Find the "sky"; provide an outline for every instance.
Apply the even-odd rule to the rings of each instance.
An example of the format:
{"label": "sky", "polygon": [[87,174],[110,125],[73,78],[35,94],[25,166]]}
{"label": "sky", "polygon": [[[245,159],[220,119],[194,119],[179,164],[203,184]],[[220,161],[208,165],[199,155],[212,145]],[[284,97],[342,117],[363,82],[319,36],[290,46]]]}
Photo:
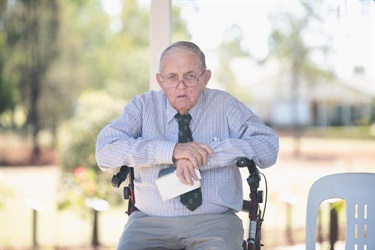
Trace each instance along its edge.
{"label": "sky", "polygon": [[[182,16],[188,21],[189,28],[193,36],[192,40],[198,44],[204,49],[215,48],[222,40],[224,31],[232,25],[236,24],[240,25],[244,34],[244,46],[256,59],[262,59],[266,57],[268,53],[268,39],[271,29],[271,25],[268,16],[275,11],[288,11],[297,14],[300,12],[299,5],[294,1],[198,1],[194,5],[185,1],[180,1],[183,8]],[[374,1],[368,1],[368,8],[363,9],[360,0],[336,0],[334,1],[325,1],[323,10],[326,11],[326,19],[323,27],[319,27],[333,36],[333,48],[336,53],[331,62],[336,68],[339,74],[343,76],[348,76],[352,71],[353,66],[358,65],[365,65],[367,72],[374,79]],[[336,14],[339,7],[340,13],[339,18]],[[313,41],[314,37],[309,38]]]}
{"label": "sky", "polygon": [[[198,44],[203,51],[211,50],[222,42],[225,31],[235,24],[240,26],[244,36],[244,48],[249,51],[251,55],[258,59],[264,59],[268,53],[268,39],[271,29],[271,25],[268,16],[275,11],[288,11],[298,15],[301,11],[297,0],[285,0],[281,1],[271,0],[222,0],[176,1],[171,3],[180,6],[182,10],[181,15],[186,21],[192,36],[192,41]],[[350,75],[354,66],[360,65],[366,68],[365,73],[374,80],[374,28],[375,18],[374,1],[368,0],[323,0],[326,21],[321,28],[333,36],[333,48],[335,52],[330,63],[336,68],[338,74],[344,77]],[[115,0],[102,0],[104,8],[113,15],[118,15],[121,11],[121,1]],[[151,0],[140,0],[141,5],[149,6]],[[310,37],[310,41],[314,41],[314,37]],[[341,11],[339,16],[337,10]]]}

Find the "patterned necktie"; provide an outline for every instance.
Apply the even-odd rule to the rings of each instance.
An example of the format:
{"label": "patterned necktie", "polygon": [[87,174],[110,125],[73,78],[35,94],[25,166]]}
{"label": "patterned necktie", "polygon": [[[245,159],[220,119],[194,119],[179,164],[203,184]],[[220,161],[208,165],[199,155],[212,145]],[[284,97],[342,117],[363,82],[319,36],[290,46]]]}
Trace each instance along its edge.
{"label": "patterned necktie", "polygon": [[[193,140],[191,131],[189,127],[189,125],[191,118],[191,114],[181,115],[178,112],[175,116],[178,122],[179,126],[178,142],[181,143],[192,142]],[[197,208],[202,204],[202,195],[201,190],[202,189],[198,188],[196,189],[181,195],[180,198],[180,202],[191,211],[193,211]]]}

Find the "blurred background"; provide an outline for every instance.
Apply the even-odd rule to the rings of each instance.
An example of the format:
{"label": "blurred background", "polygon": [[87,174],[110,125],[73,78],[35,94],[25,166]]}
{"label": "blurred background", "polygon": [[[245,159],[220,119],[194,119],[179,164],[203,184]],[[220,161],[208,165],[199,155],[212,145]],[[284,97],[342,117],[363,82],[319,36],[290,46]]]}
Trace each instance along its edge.
{"label": "blurred background", "polygon": [[[131,98],[157,86],[153,78],[149,79],[151,61],[159,59],[150,57],[150,46],[152,39],[166,39],[162,37],[150,37],[150,0],[0,0],[0,159],[1,189],[0,212],[0,249],[114,249],[127,218],[125,211],[128,203],[122,199],[122,190],[110,186],[111,175],[99,172],[94,156],[96,137],[101,128],[119,115],[122,109]],[[170,41],[189,40],[197,43],[206,54],[208,67],[214,74],[208,86],[228,91],[246,104],[280,135],[280,153],[277,165],[262,171],[268,179],[268,200],[262,234],[265,249],[304,249],[306,205],[308,191],[313,182],[324,175],[341,172],[375,172],[375,160],[374,5],[373,0],[259,1],[183,1],[171,0],[169,4],[171,20]],[[321,205],[321,225],[317,239],[322,249],[343,249],[345,217],[342,201]],[[244,198],[248,196],[248,188],[245,184]],[[241,213],[246,228],[247,216]],[[332,223],[338,224],[333,232]]]}

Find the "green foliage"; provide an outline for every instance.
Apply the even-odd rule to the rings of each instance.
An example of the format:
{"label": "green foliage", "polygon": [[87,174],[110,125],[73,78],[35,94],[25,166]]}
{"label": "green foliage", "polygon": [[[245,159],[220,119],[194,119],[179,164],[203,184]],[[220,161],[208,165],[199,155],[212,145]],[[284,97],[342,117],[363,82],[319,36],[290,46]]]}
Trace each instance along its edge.
{"label": "green foliage", "polygon": [[76,110],[72,118],[61,125],[59,132],[59,148],[61,155],[61,163],[63,168],[67,170],[72,170],[79,166],[86,166],[97,170],[95,158],[95,148],[96,138],[101,129],[113,119],[119,115],[124,103],[123,101],[118,101],[114,98],[103,91],[88,91],[81,94],[78,101]]}
{"label": "green foliage", "polygon": [[[313,53],[318,53],[323,55],[324,57],[328,55],[331,47],[329,34],[322,33],[320,29],[316,31],[316,27],[320,27],[324,21],[322,17],[319,17],[321,4],[318,2],[301,2],[301,9],[304,14],[300,16],[297,16],[291,13],[279,13],[270,17],[273,27],[272,33],[269,38],[269,46],[271,56],[276,57],[281,63],[285,70],[292,70],[292,73],[297,80],[302,76],[312,84],[313,84],[319,79],[323,78],[328,79],[333,77],[333,73],[329,68],[325,68],[324,65],[319,65],[311,59]],[[320,44],[310,44],[307,35],[311,35],[313,34],[320,39]],[[296,83],[298,86],[299,82]]]}
{"label": "green foliage", "polygon": [[237,80],[236,76],[232,70],[229,63],[232,58],[239,57],[248,57],[250,56],[248,52],[242,48],[241,44],[243,40],[243,32],[241,28],[237,25],[233,25],[231,28],[226,30],[224,40],[216,50],[219,57],[219,69],[217,72],[216,77],[217,79],[225,90],[238,97],[241,101],[249,100],[249,91],[246,90],[246,87],[242,87],[237,84]]}
{"label": "green foliage", "polygon": [[[85,198],[97,197],[111,199],[110,193],[115,194],[110,185],[110,175],[102,173],[96,165],[95,156],[95,144],[97,135],[102,127],[119,114],[125,101],[149,89],[149,11],[147,7],[143,7],[136,0],[124,0],[119,29],[114,31],[111,26],[113,19],[101,8],[100,1],[88,0],[62,1],[58,0],[40,1],[30,1],[14,0],[4,13],[4,25],[0,25],[0,69],[1,105],[0,114],[9,109],[15,114],[15,104],[28,116],[34,114],[33,118],[26,121],[27,127],[33,119],[36,129],[33,134],[36,138],[39,130],[44,129],[58,135],[58,146],[63,173],[58,205],[59,209],[73,208],[82,213]],[[180,9],[173,7],[173,33],[184,39],[189,39],[186,24],[179,15]]]}
{"label": "green foliage", "polygon": [[375,98],[373,98],[371,104],[371,111],[369,121],[370,123],[375,125]]}
{"label": "green foliage", "polygon": [[[0,74],[0,101],[1,99],[0,106],[0,115],[5,112],[14,110],[15,107],[18,99],[17,93],[12,79],[5,79],[4,74]],[[5,64],[7,56],[5,48],[6,48],[6,35],[2,30],[0,26],[0,72],[4,72],[5,70]]]}
{"label": "green foliage", "polygon": [[[54,64],[48,75],[51,90],[60,85],[61,97],[52,99],[47,96],[43,99],[44,107],[44,114],[65,116],[72,115],[71,119],[65,121],[59,127],[58,137],[60,157],[60,161],[63,171],[58,204],[59,209],[71,208],[82,214],[86,214],[85,198],[97,197],[106,200],[111,199],[113,204],[121,198],[113,189],[110,184],[111,176],[100,171],[95,160],[95,148],[96,138],[100,130],[111,120],[118,116],[126,101],[139,94],[148,90],[149,63],[148,36],[149,32],[148,21],[148,10],[139,6],[138,1],[123,1],[123,11],[121,15],[121,29],[115,30],[110,29],[111,19],[98,7],[98,1],[84,1],[77,5],[69,1],[61,6],[62,18],[58,45],[61,49],[59,58]],[[179,33],[183,34],[186,27],[180,20]],[[177,15],[176,19],[181,20]]]}
{"label": "green foliage", "polygon": [[102,199],[116,201],[115,193],[110,184],[110,180],[111,176],[100,171],[95,160],[95,148],[96,138],[100,130],[111,120],[118,116],[124,104],[110,96],[104,92],[96,91],[89,91],[82,94],[79,99],[76,111],[73,117],[62,125],[59,131],[59,148],[61,156],[60,160],[63,170],[62,179],[58,201],[58,209],[64,209],[71,208],[82,214],[87,214],[84,208],[88,209],[85,205],[85,198],[92,198],[96,197]]}
{"label": "green foliage", "polygon": [[[327,80],[333,78],[334,74],[327,66],[320,65],[312,59],[313,54],[318,53],[324,57],[328,55],[330,46],[328,34],[321,33],[320,29],[323,19],[319,16],[321,4],[320,2],[301,2],[302,15],[298,16],[294,13],[281,13],[271,16],[271,21],[273,25],[273,29],[269,38],[270,58],[276,58],[279,62],[282,71],[290,72],[291,79],[289,88],[290,94],[290,99],[292,103],[291,117],[293,125],[293,132],[296,143],[294,143],[294,155],[297,156],[300,154],[300,147],[299,143],[301,134],[303,129],[299,122],[298,104],[301,94],[301,86],[304,79],[310,86],[315,84],[320,80]],[[320,44],[310,44],[308,36],[313,34],[319,36]],[[316,27],[320,28],[317,30]]]}
{"label": "green foliage", "polygon": [[118,204],[121,202],[121,198],[118,194],[114,192],[113,188],[110,184],[110,175],[97,174],[94,169],[83,166],[79,166],[71,172],[66,172],[63,176],[57,198],[57,210],[60,211],[68,209],[79,215],[85,219],[90,219],[91,215],[90,208],[87,203],[89,199],[99,199],[107,201],[111,204]]}
{"label": "green foliage", "polygon": [[[10,4],[4,14],[4,25],[0,27],[0,41],[2,49],[0,53],[0,62],[2,94],[8,98],[2,98],[2,112],[6,109],[14,110],[15,104],[21,105],[30,117],[33,105],[38,114],[34,119],[39,119],[41,129],[50,130],[53,134],[61,121],[71,116],[74,112],[75,104],[80,93],[86,89],[105,89],[115,97],[128,100],[134,96],[148,90],[149,82],[149,9],[135,0],[124,0],[121,16],[117,22],[119,29],[113,29],[112,25],[114,21],[101,7],[100,1],[91,0],[67,1],[52,0],[48,1],[25,1],[17,0]],[[179,8],[173,6],[173,36],[183,39],[190,39],[186,24],[181,18]],[[37,94],[37,101],[32,105],[32,93]],[[32,72],[38,81],[32,81]],[[7,64],[3,63],[7,57]],[[35,88],[30,88],[35,84]]]}
{"label": "green foliage", "polygon": [[[32,162],[38,162],[41,150],[38,140],[38,133],[42,129],[40,101],[47,73],[58,54],[58,50],[55,44],[57,38],[59,26],[59,1],[15,1],[7,7],[9,7],[8,12],[4,15],[1,32],[5,32],[6,42],[3,44],[7,51],[7,62],[6,67],[0,67],[2,75],[2,85],[7,91],[6,105],[7,109],[15,110],[15,102],[27,109],[27,125],[31,128],[31,132],[33,140],[33,149]],[[19,97],[15,95],[15,91],[19,91]],[[5,112],[6,108],[0,111]]]}
{"label": "green foliage", "polygon": [[187,40],[187,41],[191,40],[191,34],[187,32],[188,28],[187,29],[187,24],[184,20],[180,18],[181,14],[181,9],[175,6],[172,6],[172,41],[176,41]]}
{"label": "green foliage", "polygon": [[[4,29],[6,33],[7,40],[8,58],[7,65],[9,65],[9,74],[15,74],[19,75],[18,83],[20,92],[23,96],[19,101],[26,106],[31,106],[30,110],[34,109],[33,105],[37,105],[37,101],[42,87],[42,83],[45,75],[57,54],[57,48],[54,44],[57,36],[59,24],[58,18],[59,14],[59,9],[58,2],[54,1],[16,1],[9,10],[4,20]],[[28,115],[34,115],[30,111]]]}

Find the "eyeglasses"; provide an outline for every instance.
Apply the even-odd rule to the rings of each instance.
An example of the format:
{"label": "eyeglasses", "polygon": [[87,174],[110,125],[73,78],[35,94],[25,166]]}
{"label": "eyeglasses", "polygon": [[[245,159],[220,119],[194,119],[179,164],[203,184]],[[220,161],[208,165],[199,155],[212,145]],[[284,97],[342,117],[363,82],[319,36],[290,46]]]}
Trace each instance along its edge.
{"label": "eyeglasses", "polygon": [[167,87],[176,88],[180,82],[183,82],[186,87],[191,87],[196,86],[205,72],[204,70],[201,75],[198,77],[196,77],[196,74],[192,72],[187,73],[183,74],[182,79],[181,81],[179,77],[179,76],[175,74],[171,74],[167,76],[159,75],[162,77],[164,86]]}

